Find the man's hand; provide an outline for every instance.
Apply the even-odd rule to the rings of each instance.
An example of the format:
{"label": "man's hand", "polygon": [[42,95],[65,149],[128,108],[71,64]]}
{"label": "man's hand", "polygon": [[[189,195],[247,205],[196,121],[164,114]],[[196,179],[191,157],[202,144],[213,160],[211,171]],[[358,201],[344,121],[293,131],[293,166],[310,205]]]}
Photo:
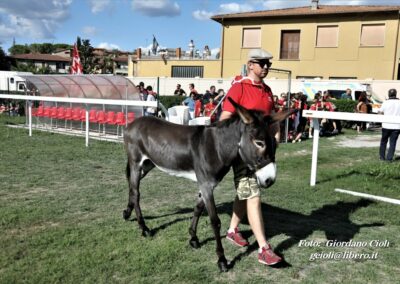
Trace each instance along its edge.
{"label": "man's hand", "polygon": [[221,114],[219,121],[220,119],[220,121],[228,119],[231,117],[232,117],[233,114],[232,113],[227,111],[223,111]]}

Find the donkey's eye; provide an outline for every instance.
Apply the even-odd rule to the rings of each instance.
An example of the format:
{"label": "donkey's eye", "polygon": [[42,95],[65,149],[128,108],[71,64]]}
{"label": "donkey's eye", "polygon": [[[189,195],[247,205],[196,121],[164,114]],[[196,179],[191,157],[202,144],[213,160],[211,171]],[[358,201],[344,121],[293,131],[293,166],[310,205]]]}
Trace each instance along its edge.
{"label": "donkey's eye", "polygon": [[258,147],[260,148],[264,148],[265,146],[265,142],[261,140],[254,140],[254,144]]}

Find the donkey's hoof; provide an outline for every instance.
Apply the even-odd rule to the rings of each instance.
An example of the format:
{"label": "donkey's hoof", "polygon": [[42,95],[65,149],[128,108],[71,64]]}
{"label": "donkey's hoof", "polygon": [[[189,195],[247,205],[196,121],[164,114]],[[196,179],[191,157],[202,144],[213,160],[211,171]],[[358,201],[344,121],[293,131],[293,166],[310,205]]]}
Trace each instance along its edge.
{"label": "donkey's hoof", "polygon": [[131,211],[130,211],[126,209],[123,211],[123,218],[126,220],[128,220],[131,215]]}
{"label": "donkey's hoof", "polygon": [[142,230],[142,236],[145,237],[151,237],[153,235],[151,231],[149,229],[146,229]]}
{"label": "donkey's hoof", "polygon": [[227,272],[229,269],[229,267],[226,259],[222,260],[219,260],[218,262],[218,266],[220,270],[220,272]]}
{"label": "donkey's hoof", "polygon": [[200,248],[200,244],[198,239],[197,237],[193,237],[189,242],[190,246],[195,249],[199,249]]}

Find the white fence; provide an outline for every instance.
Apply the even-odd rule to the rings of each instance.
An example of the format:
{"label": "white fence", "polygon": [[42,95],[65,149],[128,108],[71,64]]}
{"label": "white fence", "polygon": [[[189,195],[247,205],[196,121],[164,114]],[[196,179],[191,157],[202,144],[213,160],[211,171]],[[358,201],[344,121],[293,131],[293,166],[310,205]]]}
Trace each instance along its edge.
{"label": "white fence", "polygon": [[361,121],[366,122],[387,123],[400,124],[400,118],[397,116],[392,116],[369,114],[355,113],[335,112],[321,111],[317,111],[303,110],[303,116],[308,117],[313,119],[314,127],[313,140],[312,163],[311,168],[310,185],[314,187],[316,183],[317,167],[318,154],[319,140],[319,134],[320,130],[319,123],[319,119],[325,118],[326,119],[340,120]]}
{"label": "white fence", "polygon": [[89,105],[114,105],[125,106],[148,107],[158,107],[158,101],[140,101],[101,99],[74,98],[58,97],[29,96],[22,95],[18,95],[0,94],[0,98],[5,99],[19,100],[23,100],[28,101],[28,113],[27,111],[28,118],[29,136],[32,136],[32,106],[31,101],[57,102],[65,103],[78,104],[85,104],[86,106],[85,110],[86,114],[85,125],[86,146],[90,145],[89,144]]}

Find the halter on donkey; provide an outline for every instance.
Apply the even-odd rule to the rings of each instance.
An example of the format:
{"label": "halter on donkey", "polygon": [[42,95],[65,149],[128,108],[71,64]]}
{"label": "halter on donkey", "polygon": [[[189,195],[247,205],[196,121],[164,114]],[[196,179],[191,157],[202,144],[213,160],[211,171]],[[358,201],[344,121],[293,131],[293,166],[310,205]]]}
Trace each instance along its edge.
{"label": "halter on donkey", "polygon": [[235,107],[238,114],[227,120],[208,126],[185,126],[174,124],[152,117],[143,117],[130,124],[125,131],[124,140],[128,158],[127,169],[127,175],[129,186],[129,197],[127,209],[123,213],[123,218],[128,219],[134,209],[143,236],[152,235],[145,223],[139,203],[139,192],[140,180],[145,177],[148,172],[155,167],[172,175],[185,177],[197,182],[199,187],[199,194],[195,208],[189,232],[191,237],[190,245],[195,248],[200,248],[199,240],[196,234],[198,221],[205,207],[210,218],[216,241],[216,251],[218,258],[218,265],[221,271],[228,271],[228,266],[221,241],[220,232],[221,223],[216,211],[213,190],[228,172],[234,161],[240,159],[254,171],[259,185],[266,188],[274,183],[276,176],[275,156],[276,146],[274,135],[271,130],[270,125],[281,121],[291,114],[291,112],[283,112],[265,117],[259,112],[249,111],[228,98]]}

